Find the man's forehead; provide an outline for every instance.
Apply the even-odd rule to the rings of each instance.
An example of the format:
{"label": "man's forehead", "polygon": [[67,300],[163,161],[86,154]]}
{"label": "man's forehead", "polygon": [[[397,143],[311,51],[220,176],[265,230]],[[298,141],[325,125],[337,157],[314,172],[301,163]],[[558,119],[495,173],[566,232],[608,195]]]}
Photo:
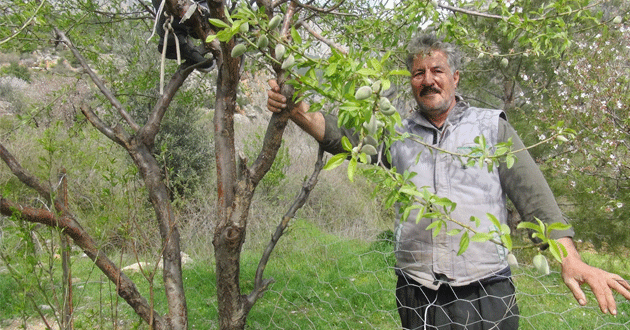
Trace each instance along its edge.
{"label": "man's forehead", "polygon": [[436,58],[434,59],[441,58],[445,59],[447,58],[446,54],[442,51],[441,50],[437,50],[427,49],[429,50],[425,50],[418,52],[414,58],[414,59],[418,60],[419,59],[423,59]]}
{"label": "man's forehead", "polygon": [[442,51],[436,50],[431,50],[419,53],[415,57],[413,63],[415,67],[421,64],[424,66],[429,64],[431,67],[444,66],[450,68],[447,57]]}

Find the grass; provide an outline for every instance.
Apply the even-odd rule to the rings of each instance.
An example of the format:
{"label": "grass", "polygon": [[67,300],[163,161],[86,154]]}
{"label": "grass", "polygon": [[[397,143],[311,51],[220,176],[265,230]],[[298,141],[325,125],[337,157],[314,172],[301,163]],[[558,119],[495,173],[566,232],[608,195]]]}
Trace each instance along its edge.
{"label": "grass", "polygon": [[[248,317],[248,329],[396,329],[399,323],[394,301],[395,277],[393,270],[393,246],[387,241],[372,241],[343,237],[323,231],[319,226],[305,220],[295,220],[277,247],[266,269],[265,277],[276,280],[265,295],[255,304]],[[550,276],[537,275],[531,266],[525,265],[514,270],[518,294],[518,302],[521,313],[521,329],[627,329],[630,325],[630,304],[617,295],[619,316],[601,315],[591,292],[587,291],[589,303],[586,307],[578,306],[555,270]],[[113,287],[87,259],[76,254],[73,260],[76,329],[108,329],[117,327],[127,329],[148,329],[127,305],[113,294]],[[184,276],[191,329],[217,329],[216,279],[214,275],[214,265],[210,262],[195,262],[184,270]],[[31,304],[13,299],[23,299],[29,294],[35,298],[38,306],[44,305],[43,297],[33,288],[20,291],[12,277],[3,273],[0,277],[0,319],[7,320],[26,316],[37,319]],[[253,287],[253,279],[262,247],[261,243],[258,248],[243,252],[241,277],[243,293],[249,293]],[[153,283],[156,310],[163,314],[166,308],[159,271]],[[150,285],[142,274],[131,273],[130,277],[137,283],[140,291],[148,298]],[[584,258],[591,263],[609,263],[604,256],[588,255]],[[58,279],[59,260],[53,259]],[[46,312],[47,318],[53,319],[52,312]],[[609,269],[623,274],[624,269]],[[131,258],[122,263],[132,263]]]}

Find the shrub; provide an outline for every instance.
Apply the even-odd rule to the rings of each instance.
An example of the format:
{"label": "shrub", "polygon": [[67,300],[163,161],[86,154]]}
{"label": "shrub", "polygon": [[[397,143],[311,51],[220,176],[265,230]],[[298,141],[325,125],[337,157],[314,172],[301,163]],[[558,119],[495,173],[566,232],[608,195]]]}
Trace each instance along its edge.
{"label": "shrub", "polygon": [[5,67],[0,70],[0,74],[8,76],[12,76],[23,80],[30,83],[31,81],[31,73],[27,67],[20,65],[16,62],[11,62],[9,66]]}

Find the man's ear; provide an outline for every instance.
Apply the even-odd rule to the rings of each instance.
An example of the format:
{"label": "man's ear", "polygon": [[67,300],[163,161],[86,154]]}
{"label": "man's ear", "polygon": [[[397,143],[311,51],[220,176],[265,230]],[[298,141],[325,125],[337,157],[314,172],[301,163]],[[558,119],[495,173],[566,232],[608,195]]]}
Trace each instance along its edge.
{"label": "man's ear", "polygon": [[453,75],[454,82],[456,87],[458,87],[459,77],[460,77],[459,72],[459,70],[456,70]]}

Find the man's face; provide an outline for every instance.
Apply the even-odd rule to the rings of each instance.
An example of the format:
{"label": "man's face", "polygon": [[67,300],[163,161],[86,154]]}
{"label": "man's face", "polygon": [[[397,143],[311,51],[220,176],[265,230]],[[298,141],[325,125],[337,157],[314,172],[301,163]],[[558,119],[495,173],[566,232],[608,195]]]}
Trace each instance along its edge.
{"label": "man's face", "polygon": [[414,60],[411,72],[411,84],[413,93],[421,112],[431,118],[439,117],[446,114],[455,104],[455,92],[459,79],[459,71],[452,72],[447,60],[446,55],[440,51],[434,51],[425,55],[418,55]]}

